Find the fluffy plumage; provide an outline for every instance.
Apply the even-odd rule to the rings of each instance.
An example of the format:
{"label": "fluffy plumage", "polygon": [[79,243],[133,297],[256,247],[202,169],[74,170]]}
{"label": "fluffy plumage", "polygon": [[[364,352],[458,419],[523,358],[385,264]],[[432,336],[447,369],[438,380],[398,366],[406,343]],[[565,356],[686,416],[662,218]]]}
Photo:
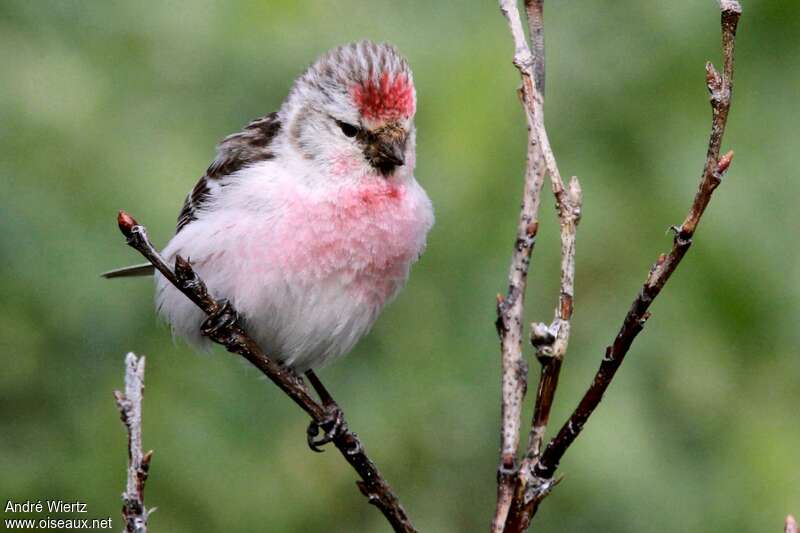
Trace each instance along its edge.
{"label": "fluffy plumage", "polygon": [[[268,353],[299,370],[317,367],[347,352],[371,327],[381,310],[405,284],[411,267],[425,248],[426,236],[434,221],[430,200],[414,178],[415,134],[413,120],[417,102],[410,67],[393,46],[364,41],[339,47],[324,55],[296,80],[280,111],[251,122],[244,130],[222,140],[215,160],[188,196],[179,217],[177,233],[162,252],[169,261],[177,254],[189,259],[214,296],[229,299],[242,316],[247,330]],[[175,333],[200,346],[207,342],[199,333],[204,314],[159,274],[156,275],[156,301],[159,312],[171,325]]]}

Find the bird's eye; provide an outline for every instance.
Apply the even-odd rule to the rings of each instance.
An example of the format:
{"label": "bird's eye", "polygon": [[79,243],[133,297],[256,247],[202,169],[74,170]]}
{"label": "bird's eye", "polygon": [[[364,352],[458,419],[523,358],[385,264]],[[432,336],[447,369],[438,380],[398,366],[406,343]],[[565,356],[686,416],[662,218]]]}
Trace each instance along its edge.
{"label": "bird's eye", "polygon": [[356,126],[342,121],[337,121],[338,125],[345,136],[350,137],[354,137],[358,134],[359,130]]}

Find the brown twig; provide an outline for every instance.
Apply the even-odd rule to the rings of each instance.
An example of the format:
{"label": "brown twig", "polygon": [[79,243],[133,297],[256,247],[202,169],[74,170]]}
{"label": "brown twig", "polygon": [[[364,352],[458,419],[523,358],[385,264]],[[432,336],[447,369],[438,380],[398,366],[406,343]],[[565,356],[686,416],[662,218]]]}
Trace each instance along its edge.
{"label": "brown twig", "polygon": [[533,58],[533,70],[535,86],[537,92],[542,98],[545,93],[545,61],[544,20],[543,16],[544,0],[525,0],[525,5]]}
{"label": "brown twig", "polygon": [[567,349],[571,328],[571,321],[574,305],[575,245],[577,226],[580,219],[582,200],[579,182],[573,177],[567,190],[554,181],[555,193],[561,228],[561,274],[559,300],[554,319],[550,326],[540,323],[532,325],[531,340],[541,367],[527,452],[520,466],[516,483],[514,501],[505,526],[505,531],[524,531],[528,527],[532,512],[531,502],[552,490],[558,481],[544,484],[532,484],[532,468],[538,459],[553,403],[561,368]]}
{"label": "brown twig", "polygon": [[323,427],[331,422],[331,412],[335,411],[338,417],[331,429],[331,441],[361,478],[357,484],[363,495],[382,512],[395,531],[411,533],[416,531],[397,497],[372,460],[368,457],[360,440],[348,427],[341,410],[328,394],[329,405],[322,405],[312,398],[304,381],[291,369],[283,366],[269,358],[244,330],[239,321],[236,312],[228,302],[219,301],[210,296],[205,284],[193,270],[190,263],[179,256],[176,259],[174,271],[166,263],[149,240],[146,229],[127,213],[120,211],[118,218],[118,224],[129,245],[141,253],[168,280],[209,316],[203,326],[203,333],[215,342],[224,346],[229,351],[240,355],[256,367],[310,416],[313,424]]}
{"label": "brown twig", "polygon": [[[714,191],[731,162],[733,152],[720,157],[720,148],[730,106],[733,71],[734,38],[741,10],[737,0],[720,0],[724,68],[721,76],[709,62],[706,68],[712,108],[712,127],[704,169],[698,190],[689,213],[681,226],[676,228],[672,252],[660,257],[631,308],[613,345],[609,347],[592,384],[573,414],[541,453],[541,448],[570,332],[570,320],[573,310],[575,233],[580,216],[581,198],[579,182],[574,178],[565,190],[544,126],[543,108],[544,67],[543,0],[524,0],[534,53],[526,40],[516,0],[500,0],[500,7],[508,22],[515,47],[514,62],[522,77],[522,95],[529,126],[529,139],[534,138],[532,145],[538,145],[553,187],[561,226],[561,289],[555,319],[551,325],[533,324],[531,338],[542,366],[527,453],[518,471],[516,487],[511,498],[504,490],[498,490],[498,505],[492,531],[499,531],[498,522],[503,519],[505,531],[525,531],[541,501],[559,480],[553,478],[560,460],[598,404],[634,340],[649,316],[648,309],[688,250],[697,227]],[[526,375],[522,374],[515,385],[524,395]],[[504,435],[502,441],[517,444],[519,438]],[[503,449],[504,457],[515,457],[516,447],[511,451]],[[507,424],[505,415],[503,429],[520,427]],[[504,409],[506,398],[506,383],[504,379]],[[507,489],[504,485],[502,477],[499,489]],[[504,378],[506,373],[504,356]]]}
{"label": "brown twig", "polygon": [[131,533],[147,533],[147,524],[148,516],[155,509],[146,509],[144,503],[144,489],[153,452],[142,453],[142,402],[144,383],[145,357],[137,358],[135,354],[127,353],[125,360],[125,392],[113,391],[122,421],[126,428],[128,437],[128,464],[126,490],[122,495],[123,503],[122,513],[126,532]]}
{"label": "brown twig", "polygon": [[575,264],[575,240],[582,207],[582,193],[580,184],[576,176],[572,177],[567,188],[565,188],[552,150],[544,123],[543,109],[544,97],[543,85],[544,81],[544,71],[543,0],[525,0],[530,30],[536,54],[534,58],[535,86],[535,101],[532,105],[537,137],[540,139],[553,192],[560,224],[561,244],[560,292],[554,320],[549,327],[540,323],[532,326],[531,339],[542,368],[536,399],[534,416],[527,455],[533,457],[538,455],[556,387],[561,364],[567,348],[570,331],[570,322],[573,312]]}
{"label": "brown twig", "polygon": [[527,453],[519,469],[514,491],[513,505],[506,520],[505,528],[526,527],[525,519],[522,515],[531,467],[538,456],[552,406],[561,366],[568,344],[573,311],[575,260],[575,239],[582,206],[581,186],[574,175],[566,188],[563,183],[544,123],[544,43],[543,0],[526,0],[525,5],[532,46],[528,44],[523,32],[521,18],[516,2],[501,0],[500,7],[509,24],[515,47],[514,63],[521,75],[523,90],[523,101],[532,129],[530,133],[537,141],[554,194],[560,223],[561,243],[561,272],[559,300],[554,319],[550,326],[540,323],[532,326],[531,340],[534,345],[541,368]]}
{"label": "brown twig", "polygon": [[[521,72],[523,80],[520,96],[525,112],[528,130],[527,160],[522,201],[508,276],[508,288],[506,296],[498,296],[496,325],[501,345],[502,387],[501,414],[501,441],[496,508],[492,524],[492,532],[502,531],[513,497],[517,470],[516,457],[519,444],[521,410],[527,385],[527,366],[522,353],[524,299],[531,256],[534,248],[539,224],[538,219],[541,192],[546,168],[541,145],[536,129],[536,119],[533,108],[534,94],[534,60],[524,38],[524,32],[518,15],[515,20],[510,14],[510,10],[516,10],[516,5],[509,1],[500,1],[500,7],[512,26],[513,33],[522,37],[520,42],[515,38],[515,48],[514,63]],[[543,74],[543,67],[537,70]]]}
{"label": "brown twig", "polygon": [[[649,317],[649,308],[681,261],[691,245],[694,234],[714,191],[731,163],[733,152],[720,156],[720,148],[727,121],[731,97],[734,55],[734,40],[741,9],[736,0],[722,0],[720,4],[724,61],[723,74],[718,73],[711,63],[706,64],[707,82],[712,109],[712,125],[705,164],[698,189],[691,207],[683,223],[674,229],[675,235],[672,250],[667,254],[662,254],[651,270],[639,294],[633,303],[612,345],[606,349],[606,353],[592,383],[575,410],[553,439],[548,444],[538,461],[533,466],[531,483],[533,487],[545,487],[552,483],[553,476],[563,455],[579,434],[586,422],[598,405],[635,339]],[[549,492],[538,490],[532,493],[531,515],[535,512],[539,502]]]}

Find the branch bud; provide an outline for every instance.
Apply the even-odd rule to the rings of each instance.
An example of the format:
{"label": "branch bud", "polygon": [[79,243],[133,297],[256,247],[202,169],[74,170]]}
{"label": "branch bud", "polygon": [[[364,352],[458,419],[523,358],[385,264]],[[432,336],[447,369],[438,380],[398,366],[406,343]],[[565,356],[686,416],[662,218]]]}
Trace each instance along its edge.
{"label": "branch bud", "polygon": [[567,190],[567,195],[571,213],[577,223],[580,220],[582,208],[582,188],[578,179],[577,176],[572,176],[570,179]]}
{"label": "branch bud", "polygon": [[722,89],[722,80],[721,76],[712,63],[710,61],[706,63],[706,81],[707,87],[709,91],[713,96],[717,93]]}
{"label": "branch bud", "polygon": [[530,340],[532,345],[536,351],[536,357],[541,361],[553,357],[553,346],[556,339],[555,335],[549,326],[541,322],[531,324],[531,333]]}
{"label": "branch bud", "polygon": [[139,225],[137,221],[129,214],[123,210],[119,210],[117,220],[119,228],[125,237],[130,237],[135,226]]}
{"label": "branch bud", "polygon": [[735,152],[731,150],[722,156],[719,160],[717,164],[717,170],[719,174],[723,174],[727,170],[731,163]]}

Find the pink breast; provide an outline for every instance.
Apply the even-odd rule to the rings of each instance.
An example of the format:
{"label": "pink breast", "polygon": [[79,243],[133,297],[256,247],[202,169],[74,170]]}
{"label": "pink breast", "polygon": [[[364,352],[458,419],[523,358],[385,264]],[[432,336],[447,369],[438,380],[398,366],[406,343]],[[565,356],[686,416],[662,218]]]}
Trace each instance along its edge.
{"label": "pink breast", "polygon": [[424,246],[426,233],[430,225],[430,218],[405,185],[388,183],[384,178],[366,179],[360,185],[340,189],[323,197],[314,197],[295,190],[286,197],[287,210],[274,229],[280,252],[279,260],[285,274],[300,283],[317,283],[324,280],[341,281],[343,290],[349,290],[373,304],[382,305],[405,280],[410,264],[417,259]]}

